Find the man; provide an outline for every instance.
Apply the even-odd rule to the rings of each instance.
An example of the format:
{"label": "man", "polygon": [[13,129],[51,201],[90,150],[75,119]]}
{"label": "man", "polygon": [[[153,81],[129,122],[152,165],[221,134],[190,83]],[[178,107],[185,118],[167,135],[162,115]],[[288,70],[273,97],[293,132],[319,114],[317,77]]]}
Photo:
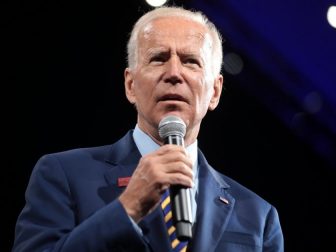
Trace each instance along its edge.
{"label": "man", "polygon": [[[219,102],[224,78],[220,73],[222,61],[222,48],[220,35],[214,25],[201,14],[176,7],[163,7],[152,10],[140,18],[133,28],[128,44],[128,68],[124,71],[126,96],[130,103],[135,105],[137,112],[137,125],[116,143],[108,146],[70,150],[43,156],[37,163],[33,171],[26,193],[26,204],[19,217],[17,223],[13,251],[153,251],[157,252],[172,251],[173,247],[191,251],[283,251],[283,237],[277,212],[272,205],[238,183],[213,169],[207,162],[201,151],[197,147],[197,138],[203,118],[209,110],[214,110]],[[176,185],[191,189],[192,239],[187,243],[174,239],[170,242],[169,235],[175,236],[174,228],[167,233],[163,211],[161,205],[163,194]],[[159,122],[168,116],[174,116],[182,120],[186,126],[186,132],[184,138],[185,147],[179,145],[165,144],[158,131]]]}

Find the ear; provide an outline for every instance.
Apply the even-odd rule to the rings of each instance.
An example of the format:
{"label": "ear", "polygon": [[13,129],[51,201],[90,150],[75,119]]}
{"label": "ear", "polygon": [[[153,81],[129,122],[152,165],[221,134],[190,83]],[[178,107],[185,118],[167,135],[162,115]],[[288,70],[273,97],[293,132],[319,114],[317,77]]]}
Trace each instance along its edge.
{"label": "ear", "polygon": [[133,72],[128,68],[126,68],[124,72],[124,79],[125,93],[127,98],[131,104],[135,104],[136,102],[136,98],[134,90],[134,83]]}
{"label": "ear", "polygon": [[217,106],[219,102],[223,86],[224,79],[222,75],[218,75],[215,79],[214,81],[213,92],[212,97],[211,97],[208,109],[211,111],[215,109]]}

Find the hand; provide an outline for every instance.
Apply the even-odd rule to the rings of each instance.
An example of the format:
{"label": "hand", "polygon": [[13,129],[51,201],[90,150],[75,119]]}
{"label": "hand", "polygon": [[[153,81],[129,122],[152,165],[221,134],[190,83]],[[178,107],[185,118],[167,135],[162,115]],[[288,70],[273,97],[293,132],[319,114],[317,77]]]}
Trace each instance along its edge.
{"label": "hand", "polygon": [[180,185],[188,187],[193,187],[193,179],[192,162],[183,146],[169,145],[162,145],[158,150],[142,157],[130,180],[128,185],[125,190],[120,196],[119,199],[128,214],[137,223],[145,216],[148,214],[160,203],[162,193],[172,185]]}

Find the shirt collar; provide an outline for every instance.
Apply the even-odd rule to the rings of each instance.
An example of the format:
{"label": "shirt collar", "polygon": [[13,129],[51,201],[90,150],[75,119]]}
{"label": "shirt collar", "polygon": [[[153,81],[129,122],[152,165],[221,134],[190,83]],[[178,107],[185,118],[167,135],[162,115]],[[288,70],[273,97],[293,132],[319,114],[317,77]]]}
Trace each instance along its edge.
{"label": "shirt collar", "polygon": [[[134,130],[133,133],[133,137],[137,147],[139,150],[142,156],[143,156],[156,150],[160,147],[151,137],[144,132],[136,125]],[[192,159],[194,170],[195,172],[195,167],[197,167],[196,163],[197,159],[197,138],[196,141],[192,144],[186,147],[186,150]]]}

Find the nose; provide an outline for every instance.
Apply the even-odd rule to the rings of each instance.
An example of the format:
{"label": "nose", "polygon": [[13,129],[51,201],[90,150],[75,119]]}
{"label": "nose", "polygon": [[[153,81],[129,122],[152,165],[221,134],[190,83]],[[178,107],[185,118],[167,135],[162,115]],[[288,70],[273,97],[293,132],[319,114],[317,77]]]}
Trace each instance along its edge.
{"label": "nose", "polygon": [[166,65],[165,82],[174,85],[181,83],[182,83],[182,75],[181,77],[182,66],[180,61],[178,57],[177,56],[173,56],[168,60]]}

